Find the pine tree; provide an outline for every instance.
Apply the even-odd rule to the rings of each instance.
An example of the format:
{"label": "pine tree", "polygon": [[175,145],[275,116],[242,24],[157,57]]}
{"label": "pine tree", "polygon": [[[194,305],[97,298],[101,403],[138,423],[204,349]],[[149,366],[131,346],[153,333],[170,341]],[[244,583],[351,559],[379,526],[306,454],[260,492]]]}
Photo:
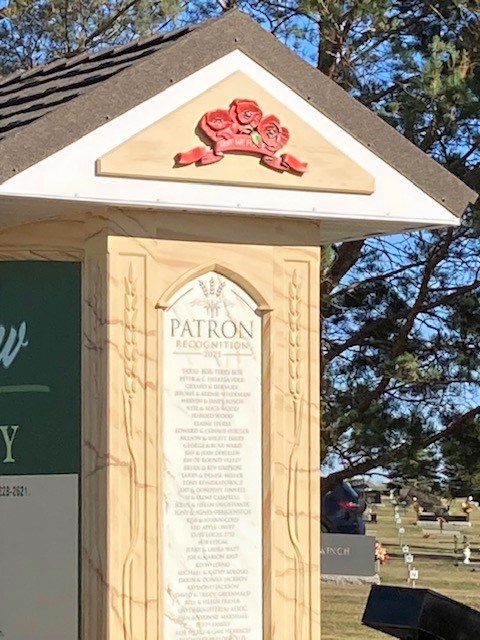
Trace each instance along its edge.
{"label": "pine tree", "polygon": [[55,58],[75,55],[84,51],[126,42],[136,37],[148,35],[158,30],[172,28],[183,6],[180,0],[5,0],[3,8],[0,0],[0,69],[3,74],[45,63]]}
{"label": "pine tree", "polygon": [[[447,446],[438,444],[454,437],[459,449],[476,450],[479,419],[480,241],[480,207],[469,212],[460,228],[425,231],[402,236],[360,240],[324,248],[322,270],[323,357],[322,368],[323,419],[322,458],[325,470],[324,491],[337,481],[381,467],[394,472],[410,473],[429,456],[446,455],[446,472],[458,473],[459,463]],[[468,184],[480,192],[480,0],[281,0],[239,0],[238,6],[256,18],[265,27]],[[53,58],[102,47],[187,22],[196,22],[230,7],[216,0],[201,2],[170,0],[9,0],[0,12],[0,69],[3,73],[49,61]]]}
{"label": "pine tree", "polygon": [[[454,435],[459,439],[479,422],[479,295],[480,275],[479,206],[468,214],[460,228],[351,242],[324,248],[322,293],[323,309],[323,464],[330,472],[322,484],[325,491],[337,481],[381,467],[392,471],[421,464],[423,457],[439,455],[438,443]],[[340,2],[335,0],[268,2],[244,2],[260,21],[368,107],[374,110],[410,140],[474,188],[480,191],[480,66],[480,0],[433,1],[355,0]]]}

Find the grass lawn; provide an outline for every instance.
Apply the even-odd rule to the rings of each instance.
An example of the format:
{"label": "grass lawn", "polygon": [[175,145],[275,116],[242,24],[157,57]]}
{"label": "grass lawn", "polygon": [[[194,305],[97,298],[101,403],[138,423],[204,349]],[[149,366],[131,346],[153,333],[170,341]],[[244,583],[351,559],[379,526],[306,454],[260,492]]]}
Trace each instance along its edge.
{"label": "grass lawn", "polygon": [[[431,588],[480,610],[480,566],[478,572],[463,566],[455,567],[452,559],[454,547],[453,534],[441,536],[439,532],[433,533],[430,538],[425,538],[421,527],[415,526],[416,516],[412,508],[400,513],[405,533],[403,543],[409,545],[410,553],[414,554],[414,565],[419,571],[418,587]],[[370,589],[370,585],[357,585],[322,583],[322,640],[384,640],[388,636],[362,626],[361,619]],[[381,567],[381,584],[402,585],[406,586],[406,569],[400,547],[397,530],[394,520],[394,511],[387,498],[383,498],[384,505],[377,509],[378,525],[367,525],[367,531],[375,532],[377,538],[387,549],[389,553],[397,553],[400,557],[391,557],[390,561]],[[472,561],[480,561],[480,510],[475,509],[471,515],[472,527],[458,532],[459,548],[462,549],[462,535],[465,530],[472,552]],[[453,514],[461,514],[460,500],[450,509]],[[445,558],[430,559],[427,554],[445,555]],[[453,527],[446,525],[446,529],[452,530]],[[461,558],[461,550],[457,556]]]}

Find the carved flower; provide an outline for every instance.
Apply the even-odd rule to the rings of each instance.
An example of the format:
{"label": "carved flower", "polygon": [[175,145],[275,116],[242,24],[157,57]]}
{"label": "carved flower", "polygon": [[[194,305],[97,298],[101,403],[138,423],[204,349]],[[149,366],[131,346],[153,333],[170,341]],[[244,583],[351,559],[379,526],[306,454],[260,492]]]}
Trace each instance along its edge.
{"label": "carved flower", "polygon": [[227,138],[232,136],[232,127],[233,123],[228,111],[223,109],[218,109],[213,111],[208,112],[203,116],[201,124],[202,129],[214,140],[221,138]]}
{"label": "carved flower", "polygon": [[262,120],[258,126],[258,132],[262,135],[263,143],[270,151],[275,151],[284,146],[289,141],[289,133],[287,128],[281,126],[278,118],[273,115],[269,115]]}
{"label": "carved flower", "polygon": [[258,105],[255,101],[248,99],[237,99],[232,102],[230,109],[230,115],[233,121],[236,121],[240,126],[237,128],[242,132],[249,132],[257,128],[262,118],[262,112]]}

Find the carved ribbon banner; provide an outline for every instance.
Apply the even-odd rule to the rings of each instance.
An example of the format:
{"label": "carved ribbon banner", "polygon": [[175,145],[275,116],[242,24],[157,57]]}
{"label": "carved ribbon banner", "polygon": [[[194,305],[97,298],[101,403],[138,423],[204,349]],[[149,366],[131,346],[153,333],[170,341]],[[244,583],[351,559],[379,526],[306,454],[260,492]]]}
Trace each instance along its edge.
{"label": "carved ribbon banner", "polygon": [[260,155],[263,164],[277,171],[287,171],[301,175],[307,171],[307,163],[301,161],[289,153],[285,153],[280,156],[275,155],[279,149],[286,145],[290,138],[290,134],[287,128],[282,126],[277,116],[273,115],[264,116],[256,101],[249,99],[235,99],[228,109],[218,109],[205,113],[201,119],[199,125],[200,130],[212,143],[210,148],[203,146],[196,147],[188,151],[177,154],[175,161],[178,166],[186,166],[194,163],[200,166],[219,162],[228,152],[241,152],[249,154]]}

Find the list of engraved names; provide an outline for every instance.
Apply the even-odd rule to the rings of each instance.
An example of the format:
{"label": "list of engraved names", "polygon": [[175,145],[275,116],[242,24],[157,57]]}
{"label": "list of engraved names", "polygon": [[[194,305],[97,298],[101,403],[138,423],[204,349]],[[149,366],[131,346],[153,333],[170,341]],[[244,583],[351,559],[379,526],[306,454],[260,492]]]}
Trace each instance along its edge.
{"label": "list of engraved names", "polygon": [[255,311],[255,304],[245,291],[229,280],[212,272],[190,282],[178,292],[164,316],[164,497],[163,520],[164,551],[163,564],[165,610],[164,631],[168,640],[262,640],[262,525],[261,448],[261,320]]}

